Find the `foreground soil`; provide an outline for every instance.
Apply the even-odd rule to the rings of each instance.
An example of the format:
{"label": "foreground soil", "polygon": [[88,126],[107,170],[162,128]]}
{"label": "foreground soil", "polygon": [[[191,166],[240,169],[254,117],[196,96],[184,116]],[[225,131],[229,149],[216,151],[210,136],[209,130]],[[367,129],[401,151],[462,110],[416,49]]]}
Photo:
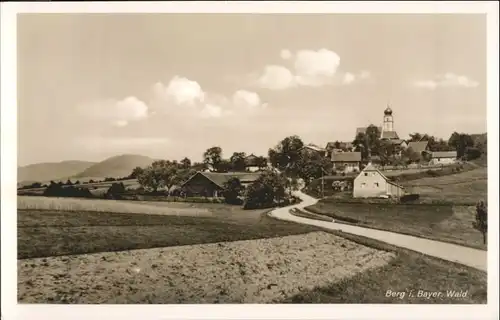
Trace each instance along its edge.
{"label": "foreground soil", "polygon": [[19,260],[18,265],[19,280],[18,287],[18,298],[21,303],[151,303],[157,304],[174,303],[271,303],[280,301],[316,287],[329,285],[371,269],[384,266],[394,258],[396,254],[367,247],[326,232],[312,232],[307,234],[265,239],[141,250],[111,253]]}

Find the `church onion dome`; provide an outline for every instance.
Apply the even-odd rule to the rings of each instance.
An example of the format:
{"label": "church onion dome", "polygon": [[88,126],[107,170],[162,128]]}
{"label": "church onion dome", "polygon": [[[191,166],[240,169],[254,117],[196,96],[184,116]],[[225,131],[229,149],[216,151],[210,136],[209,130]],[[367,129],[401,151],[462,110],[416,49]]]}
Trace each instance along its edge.
{"label": "church onion dome", "polygon": [[389,106],[385,109],[384,114],[387,115],[392,115],[392,110]]}

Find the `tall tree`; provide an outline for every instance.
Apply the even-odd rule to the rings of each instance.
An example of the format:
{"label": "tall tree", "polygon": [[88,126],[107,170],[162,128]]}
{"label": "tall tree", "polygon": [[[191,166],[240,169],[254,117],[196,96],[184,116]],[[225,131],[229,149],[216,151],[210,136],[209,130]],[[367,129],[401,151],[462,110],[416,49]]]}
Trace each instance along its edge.
{"label": "tall tree", "polygon": [[234,152],[230,159],[232,170],[237,171],[245,171],[246,165],[245,160],[246,154],[243,152]]}
{"label": "tall tree", "polygon": [[396,148],[394,144],[384,141],[380,143],[380,146],[378,152],[378,154],[380,157],[382,165],[394,164],[395,160]]}
{"label": "tall tree", "polygon": [[268,153],[270,161],[273,167],[281,171],[286,173],[290,177],[295,177],[298,172],[298,163],[300,159],[300,150],[304,145],[303,141],[299,137],[294,135],[285,138],[277,144],[275,148],[269,150],[269,153]]}
{"label": "tall tree", "polygon": [[240,204],[240,202],[239,198],[244,188],[243,187],[240,180],[236,177],[231,177],[224,185],[223,195],[225,199],[225,202],[231,204]]}
{"label": "tall tree", "polygon": [[473,222],[473,227],[482,233],[483,239],[483,244],[486,244],[487,226],[487,208],[486,204],[482,201],[480,201],[476,206],[476,214],[475,218],[476,220],[477,221]]}
{"label": "tall tree", "polygon": [[183,158],[180,162],[182,166],[183,169],[189,169],[191,166],[191,160],[189,158],[185,157],[186,158]]}
{"label": "tall tree", "polygon": [[230,161],[225,159],[222,159],[217,165],[215,168],[215,171],[220,173],[229,172],[232,170],[232,165]]}
{"label": "tall tree", "polygon": [[457,152],[457,157],[460,158],[464,156],[467,149],[467,148],[472,147],[474,146],[474,142],[471,136],[467,134],[461,133],[453,132],[448,141],[448,145],[454,148]]}
{"label": "tall tree", "polygon": [[286,193],[286,184],[287,178],[273,171],[266,171],[254,182],[248,187],[245,196],[245,200],[244,209],[251,209],[269,207],[285,199]]}
{"label": "tall tree", "polygon": [[207,166],[211,167],[212,170],[217,171],[218,166],[219,166],[223,159],[222,158],[222,151],[221,147],[215,146],[206,150],[203,155],[204,159],[203,161]]}
{"label": "tall tree", "polygon": [[267,158],[262,156],[258,156],[256,159],[256,164],[261,170],[266,168],[268,164],[268,162]]}
{"label": "tall tree", "polygon": [[307,186],[313,179],[317,179],[330,172],[332,168],[332,164],[329,158],[323,157],[316,153],[307,153],[302,156],[299,162],[298,168],[299,166],[298,178],[303,179]]}
{"label": "tall tree", "polygon": [[161,187],[165,187],[168,192],[173,185],[174,185],[179,181],[179,177],[178,173],[180,169],[180,166],[178,162],[173,162],[165,160],[157,160],[159,161],[154,161],[151,165],[144,169],[143,173],[138,177],[138,182],[144,187],[151,188],[155,193]]}
{"label": "tall tree", "polygon": [[377,155],[378,155],[379,150],[381,142],[380,143],[381,132],[380,132],[378,127],[372,124],[367,127],[365,136],[367,140],[367,144],[370,152],[370,154]]}
{"label": "tall tree", "polygon": [[354,150],[357,152],[361,152],[361,156],[363,160],[364,160],[368,159],[369,155],[369,150],[368,141],[365,133],[359,132],[361,133],[358,133],[353,141]]}
{"label": "tall tree", "polygon": [[144,171],[144,168],[139,167],[135,167],[132,171],[132,172],[129,176],[129,178],[133,179],[137,179]]}

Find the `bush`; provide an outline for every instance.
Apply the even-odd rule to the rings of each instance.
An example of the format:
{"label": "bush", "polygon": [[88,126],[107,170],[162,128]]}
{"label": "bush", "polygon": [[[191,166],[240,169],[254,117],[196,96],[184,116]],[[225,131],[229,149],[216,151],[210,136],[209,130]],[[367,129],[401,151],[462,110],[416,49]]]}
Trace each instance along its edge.
{"label": "bush", "polygon": [[43,192],[43,196],[50,197],[66,197],[89,198],[93,198],[93,196],[88,189],[71,186],[62,187],[64,185],[57,183],[53,183],[48,186]]}
{"label": "bush", "polygon": [[113,183],[110,187],[105,194],[105,198],[110,199],[121,199],[123,194],[127,191],[126,190],[124,185],[121,181],[120,183]]}
{"label": "bush", "polygon": [[436,177],[440,175],[439,174],[437,171],[433,170],[430,170],[430,169],[426,171],[427,174],[432,177]]}
{"label": "bush", "polygon": [[407,203],[405,202],[410,202],[419,200],[419,194],[408,194],[401,197],[400,198],[400,202]]}

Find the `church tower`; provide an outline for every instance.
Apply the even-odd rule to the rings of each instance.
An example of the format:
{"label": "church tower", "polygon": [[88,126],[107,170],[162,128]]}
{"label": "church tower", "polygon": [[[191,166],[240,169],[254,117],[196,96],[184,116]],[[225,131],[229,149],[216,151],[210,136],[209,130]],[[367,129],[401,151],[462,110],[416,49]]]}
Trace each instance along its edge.
{"label": "church tower", "polygon": [[394,122],[392,112],[392,110],[389,105],[388,105],[386,109],[384,110],[383,127],[383,132],[387,132],[394,131]]}

